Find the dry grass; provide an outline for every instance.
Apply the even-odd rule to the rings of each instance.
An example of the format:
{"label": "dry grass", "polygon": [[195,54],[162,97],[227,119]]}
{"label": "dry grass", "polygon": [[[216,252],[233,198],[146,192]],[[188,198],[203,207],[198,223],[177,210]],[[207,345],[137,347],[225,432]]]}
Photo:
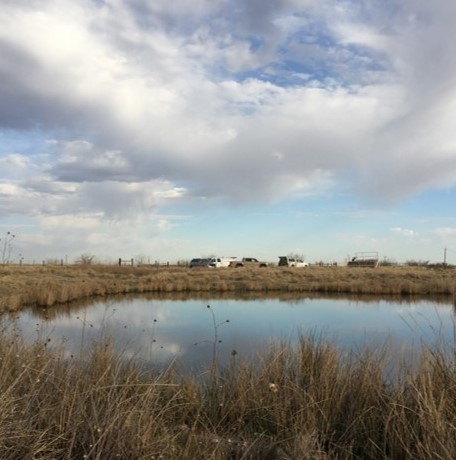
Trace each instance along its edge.
{"label": "dry grass", "polygon": [[66,361],[57,353],[48,352],[44,344],[25,345],[13,334],[3,333],[0,337],[0,449],[2,460],[45,459],[298,459],[453,459],[456,451],[456,377],[455,356],[423,350],[419,367],[398,369],[395,379],[385,380],[388,348],[349,357],[340,354],[332,345],[311,337],[303,337],[297,346],[276,342],[262,353],[255,364],[232,363],[221,371],[215,380],[180,375],[173,369],[162,375],[142,372],[132,363],[126,363],[113,353],[109,342],[97,344],[79,356]]}
{"label": "dry grass", "polygon": [[49,306],[97,296],[130,293],[184,293],[188,292],[209,293],[232,293],[237,295],[246,292],[268,293],[285,292],[371,294],[387,296],[392,295],[408,296],[413,295],[427,296],[444,295],[456,295],[456,269],[433,269],[422,267],[385,267],[373,269],[338,267],[314,267],[302,269],[275,267],[264,268],[218,269],[190,269],[182,267],[158,267],[152,266],[126,267],[94,265],[90,266],[0,266],[0,311],[13,311],[25,306]]}
{"label": "dry grass", "polygon": [[[418,367],[405,365],[388,375],[392,351],[386,347],[373,351],[366,350],[355,356],[344,355],[332,345],[311,337],[303,337],[297,346],[276,342],[261,353],[253,364],[232,362],[215,376],[210,371],[197,376],[181,375],[175,367],[162,374],[142,370],[133,362],[126,362],[114,353],[109,341],[93,345],[74,358],[64,359],[63,354],[49,351],[43,341],[28,346],[12,330],[0,330],[0,454],[4,460],[41,459],[253,459],[453,459],[456,448],[456,355],[423,349]],[[385,295],[455,295],[455,271],[420,268],[385,267],[374,270],[327,267],[302,270],[276,268],[260,269],[193,270],[181,268],[91,266],[35,267],[0,266],[0,310],[15,310],[27,305],[48,307],[94,296],[129,293],[151,293],[157,294],[197,292],[203,295],[283,292],[380,294]]]}

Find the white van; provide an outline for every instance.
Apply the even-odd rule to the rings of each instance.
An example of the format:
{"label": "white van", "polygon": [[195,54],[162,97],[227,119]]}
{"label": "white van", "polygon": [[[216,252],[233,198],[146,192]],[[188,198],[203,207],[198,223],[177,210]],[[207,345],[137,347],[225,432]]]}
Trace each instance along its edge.
{"label": "white van", "polygon": [[237,257],[214,257],[216,258],[211,258],[210,261],[209,266],[217,268],[225,267],[229,267],[232,261],[237,259]]}

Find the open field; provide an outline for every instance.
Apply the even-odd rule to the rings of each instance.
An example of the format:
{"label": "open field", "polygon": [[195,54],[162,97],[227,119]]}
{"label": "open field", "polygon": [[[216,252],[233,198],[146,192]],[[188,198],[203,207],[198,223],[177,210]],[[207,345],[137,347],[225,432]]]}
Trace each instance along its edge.
{"label": "open field", "polygon": [[456,268],[398,267],[382,267],[375,269],[336,267],[313,267],[304,269],[276,267],[263,268],[193,269],[183,267],[129,266],[88,265],[52,266],[0,266],[0,311],[13,311],[25,306],[41,306],[46,307],[92,297],[128,293],[162,293],[181,292],[234,293],[256,292],[260,293],[289,292],[367,294],[386,296],[396,295],[407,296],[413,295],[426,296],[447,295],[456,296]]}
{"label": "open field", "polygon": [[234,361],[216,375],[210,371],[194,376],[181,376],[173,367],[161,375],[142,371],[131,362],[125,362],[113,353],[110,342],[99,343],[77,356],[65,360],[59,353],[48,351],[44,342],[26,346],[14,333],[3,331],[0,335],[0,450],[2,460],[45,459],[221,459],[272,459],[453,459],[456,451],[456,369],[453,357],[438,351],[423,350],[420,364],[412,369],[404,364],[393,377],[384,378],[390,350],[363,351],[354,356],[343,355],[330,345],[313,337],[303,337],[297,346],[277,342],[260,354],[254,365]]}

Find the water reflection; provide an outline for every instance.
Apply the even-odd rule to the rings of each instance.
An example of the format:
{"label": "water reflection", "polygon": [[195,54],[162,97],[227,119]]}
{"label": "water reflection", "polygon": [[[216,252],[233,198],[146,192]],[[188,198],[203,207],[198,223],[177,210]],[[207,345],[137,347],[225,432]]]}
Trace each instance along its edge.
{"label": "water reflection", "polygon": [[[155,301],[159,300],[174,301],[192,301],[199,300],[205,303],[223,300],[233,300],[233,293],[227,292],[210,293],[206,292],[177,292],[173,293],[147,293],[131,295],[120,294],[104,297],[100,300],[92,298],[84,299],[65,304],[61,304],[51,308],[31,307],[27,310],[37,317],[43,320],[53,319],[65,315],[72,316],[76,312],[101,303],[105,304],[122,303],[134,300]],[[375,295],[362,294],[312,293],[292,292],[281,292],[275,296],[271,293],[259,292],[240,292],[235,294],[236,300],[254,300],[274,301],[298,304],[306,300],[314,299],[323,300],[333,300],[346,301],[350,303],[367,304],[383,301],[390,303],[410,305],[419,302],[429,302],[429,298],[425,297],[406,295],[408,296],[393,295],[382,297]],[[456,316],[456,300],[449,296],[442,295],[433,297],[431,303],[447,305],[453,303],[454,312]],[[18,313],[12,311],[11,318],[17,317]]]}
{"label": "water reflection", "polygon": [[[454,345],[455,314],[451,300],[442,298],[433,300],[385,299],[348,296],[309,296],[283,295],[272,298],[250,293],[234,299],[227,296],[213,296],[147,295],[140,298],[122,296],[59,307],[47,310],[33,309],[21,313],[14,321],[14,326],[28,341],[39,340],[48,342],[49,346],[63,347],[67,355],[78,353],[94,340],[113,339],[117,350],[126,358],[132,358],[160,367],[166,366],[176,358],[186,367],[201,366],[210,362],[215,338],[213,333],[217,332],[217,355],[220,363],[228,363],[235,349],[237,359],[252,359],[260,348],[273,338],[295,342],[300,334],[318,334],[342,347],[350,349],[383,344],[387,340],[397,349],[412,349],[424,343],[432,347],[438,338]],[[211,305],[216,318],[216,331],[207,305]]]}

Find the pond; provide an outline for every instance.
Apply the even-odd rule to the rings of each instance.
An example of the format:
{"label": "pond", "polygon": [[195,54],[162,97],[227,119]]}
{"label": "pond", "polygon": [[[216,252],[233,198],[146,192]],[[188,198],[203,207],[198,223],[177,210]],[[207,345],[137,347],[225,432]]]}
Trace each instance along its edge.
{"label": "pond", "polygon": [[287,296],[270,298],[249,297],[234,299],[225,298],[127,297],[98,300],[85,305],[60,306],[47,310],[26,310],[13,319],[3,318],[2,323],[31,342],[38,340],[45,342],[51,347],[62,347],[66,356],[77,354],[93,341],[112,340],[115,347],[124,358],[131,358],[161,368],[176,360],[187,368],[208,367],[215,346],[218,361],[225,365],[235,354],[237,360],[253,359],[258,351],[272,340],[284,340],[293,344],[302,334],[321,337],[346,350],[356,350],[383,345],[387,342],[397,351],[417,350],[422,344],[432,347],[442,342],[447,346],[455,346],[455,308],[451,299],[406,301],[348,297],[294,297]]}

